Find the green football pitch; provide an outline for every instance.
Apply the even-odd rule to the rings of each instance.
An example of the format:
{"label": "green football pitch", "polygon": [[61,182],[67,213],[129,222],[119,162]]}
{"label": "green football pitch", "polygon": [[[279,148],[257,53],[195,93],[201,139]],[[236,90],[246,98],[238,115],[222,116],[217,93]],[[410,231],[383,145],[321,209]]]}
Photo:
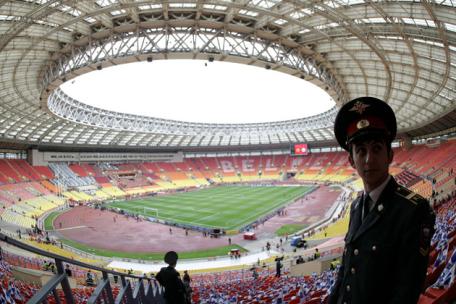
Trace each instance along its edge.
{"label": "green football pitch", "polygon": [[232,230],[241,228],[268,214],[310,191],[313,186],[262,186],[258,187],[250,186],[220,186],[217,187],[173,194],[119,202],[110,203],[107,207],[115,207],[132,213],[139,214],[149,217],[154,217],[171,222],[188,224],[201,227],[216,228],[227,230]]}

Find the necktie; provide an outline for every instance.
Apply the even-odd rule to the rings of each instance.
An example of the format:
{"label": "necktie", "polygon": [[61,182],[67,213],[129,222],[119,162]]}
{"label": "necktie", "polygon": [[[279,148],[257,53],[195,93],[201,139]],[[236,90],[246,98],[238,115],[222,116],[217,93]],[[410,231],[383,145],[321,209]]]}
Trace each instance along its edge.
{"label": "necktie", "polygon": [[370,202],[371,200],[369,195],[367,194],[366,193],[363,197],[363,221],[366,218],[368,213],[369,213],[370,209]]}

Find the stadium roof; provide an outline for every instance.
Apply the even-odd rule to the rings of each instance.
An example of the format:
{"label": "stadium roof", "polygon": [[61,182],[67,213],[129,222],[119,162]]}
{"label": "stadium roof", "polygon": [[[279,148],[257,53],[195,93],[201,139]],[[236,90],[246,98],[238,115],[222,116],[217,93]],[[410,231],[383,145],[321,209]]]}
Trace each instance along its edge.
{"label": "stadium roof", "polygon": [[311,142],[316,145],[335,143],[332,128],[337,107],[313,117],[281,122],[253,124],[212,124],[190,123],[112,112],[85,105],[65,94],[58,88],[60,84],[89,71],[129,62],[179,58],[231,61],[273,69],[313,82],[326,90],[339,105],[353,98],[368,95],[386,100],[394,109],[398,118],[400,136],[414,137],[453,132],[456,126],[456,1],[324,1],[233,0],[227,1],[160,1],[108,0],[86,1],[29,0],[25,1],[0,1],[0,22],[2,34],[0,41],[0,122],[0,141],[39,146],[105,147],[174,148],[248,146],[283,146],[293,142]]}

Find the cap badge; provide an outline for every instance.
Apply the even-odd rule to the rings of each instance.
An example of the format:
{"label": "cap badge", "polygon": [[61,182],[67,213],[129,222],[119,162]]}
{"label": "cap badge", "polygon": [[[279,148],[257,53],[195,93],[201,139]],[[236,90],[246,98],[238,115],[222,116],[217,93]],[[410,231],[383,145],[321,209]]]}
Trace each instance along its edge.
{"label": "cap badge", "polygon": [[354,111],[360,114],[362,114],[369,105],[367,104],[362,103],[361,101],[357,101],[354,105],[349,111]]}
{"label": "cap badge", "polygon": [[370,124],[368,120],[364,119],[363,119],[359,121],[358,121],[357,125],[356,125],[358,129],[362,129],[368,127]]}

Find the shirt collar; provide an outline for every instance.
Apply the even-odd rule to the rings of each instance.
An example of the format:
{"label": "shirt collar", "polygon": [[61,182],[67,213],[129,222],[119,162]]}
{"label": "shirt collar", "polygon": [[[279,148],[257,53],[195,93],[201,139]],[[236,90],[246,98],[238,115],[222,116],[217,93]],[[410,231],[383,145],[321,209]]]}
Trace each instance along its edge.
{"label": "shirt collar", "polygon": [[380,185],[369,193],[366,193],[364,190],[364,194],[366,195],[368,194],[371,200],[375,203],[376,203],[384,189],[390,180],[391,179],[391,175],[388,175],[387,179]]}

